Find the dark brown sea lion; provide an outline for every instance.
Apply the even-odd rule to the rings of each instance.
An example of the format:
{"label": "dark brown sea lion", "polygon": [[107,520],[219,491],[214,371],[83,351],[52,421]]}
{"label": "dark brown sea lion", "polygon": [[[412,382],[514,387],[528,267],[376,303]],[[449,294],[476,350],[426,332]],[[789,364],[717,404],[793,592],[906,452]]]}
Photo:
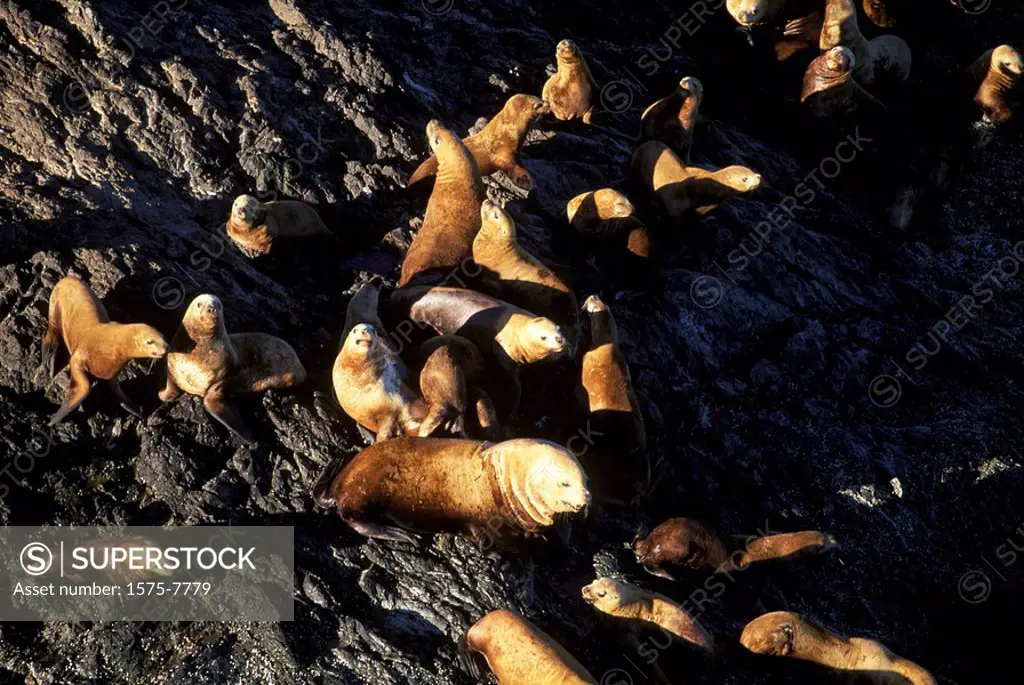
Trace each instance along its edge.
{"label": "dark brown sea lion", "polygon": [[235,199],[226,228],[227,234],[247,257],[254,257],[269,254],[274,243],[282,238],[296,238],[318,236],[329,236],[334,237],[334,233],[326,227],[315,210],[307,204],[297,201],[276,201],[261,203],[252,195],[241,195]]}
{"label": "dark brown sea lion", "polygon": [[583,587],[581,593],[584,600],[598,611],[630,623],[659,627],[679,640],[713,652],[714,642],[712,636],[680,606],[664,595],[647,591],[623,581],[607,577],[602,577]]}
{"label": "dark brown sea lion", "polygon": [[496,438],[499,430],[497,414],[490,395],[485,389],[489,380],[482,354],[470,340],[458,335],[442,335],[427,340],[419,347],[419,355],[424,361],[420,376],[420,387],[422,395],[428,406],[427,415],[420,427],[420,437],[433,434],[437,427],[443,426],[450,432],[466,437],[465,416],[468,409],[475,418],[477,425],[489,440]]}
{"label": "dark brown sea lion", "polygon": [[819,44],[821,51],[827,51],[838,46],[846,47],[854,54],[853,77],[859,83],[867,87],[884,78],[897,81],[908,80],[911,66],[911,54],[909,46],[900,37],[890,34],[881,35],[869,41],[861,33],[858,26],[856,6],[852,0],[827,0],[823,27]]}
{"label": "dark brown sea lion", "polygon": [[1024,62],[1017,50],[1008,45],[1002,45],[994,49],[988,51],[975,61],[971,68],[972,76],[977,87],[974,99],[975,104],[981,109],[984,122],[995,125],[999,125],[1011,120],[1012,110],[1006,96],[1024,73]]}
{"label": "dark brown sea lion", "polygon": [[472,256],[472,244],[480,225],[480,205],[484,198],[483,182],[476,162],[460,138],[433,119],[427,126],[427,135],[431,149],[439,164],[437,176],[426,210],[422,225],[415,235],[402,265],[399,287],[404,286],[416,275],[436,269],[448,271],[461,265]]}
{"label": "dark brown sea lion", "polygon": [[665,143],[683,159],[689,161],[694,129],[698,115],[698,109],[703,99],[704,91],[702,83],[696,77],[685,77],[679,82],[679,86],[672,94],[653,103],[642,113],[640,141],[657,140]]}
{"label": "dark brown sea lion", "polygon": [[712,171],[694,166],[688,166],[666,145],[657,141],[648,141],[637,148],[632,157],[632,169],[635,176],[659,201],[665,212],[671,217],[679,217],[690,211],[705,214],[732,197],[755,191],[761,186],[761,176],[749,168],[735,165]]}
{"label": "dark brown sea lion", "polygon": [[[517,613],[503,609],[488,613],[471,627],[463,641],[469,652],[482,655],[500,685],[597,685],[598,681],[574,658],[560,645],[538,627]],[[479,670],[474,663],[471,668],[473,677],[480,678]]]}
{"label": "dark brown sea lion", "polygon": [[64,419],[69,413],[79,406],[89,393],[93,378],[105,381],[125,409],[134,415],[141,417],[141,408],[125,395],[117,380],[118,374],[132,358],[156,358],[164,357],[169,347],[157,329],[145,324],[123,324],[111,322],[104,306],[87,285],[75,276],[67,276],[56,284],[49,299],[48,326],[42,340],[42,361],[50,379],[54,377],[59,340],[63,339],[70,355],[69,367],[71,382],[62,405],[48,423],[52,426]]}
{"label": "dark brown sea lion", "polygon": [[[517,94],[510,97],[500,112],[479,132],[466,137],[463,142],[475,160],[482,176],[486,177],[498,170],[504,171],[517,184],[528,189],[532,188],[534,182],[529,172],[520,161],[519,154],[532,124],[541,116],[550,112],[549,104],[532,95]],[[435,174],[437,170],[437,158],[432,156],[418,167],[408,181],[409,186]]]}
{"label": "dark brown sea lion", "polygon": [[763,615],[747,624],[739,640],[745,648],[757,654],[789,657],[812,662],[840,671],[848,672],[851,681],[870,683],[876,685],[936,685],[936,680],[922,667],[892,653],[880,643],[870,639],[841,637],[795,613],[780,611]]}
{"label": "dark brown sea lion", "polygon": [[801,94],[801,100],[815,117],[826,117],[853,112],[865,105],[874,107],[878,110],[884,110],[885,106],[859,85],[853,78],[853,69],[857,59],[848,48],[840,46],[832,48],[812,61],[805,72]]}
{"label": "dark brown sea lion", "polygon": [[242,333],[227,335],[222,304],[218,297],[207,293],[192,299],[168,353],[166,386],[159,394],[161,401],[168,402],[179,397],[183,392],[202,397],[207,412],[250,445],[256,443],[230,401],[230,395],[294,387],[306,381],[306,372],[290,344],[276,337],[259,333]]}
{"label": "dark brown sea lion", "polygon": [[585,512],[590,502],[585,473],[570,452],[550,442],[532,439],[518,439],[497,443],[435,438],[401,438],[371,445],[343,466],[342,457],[329,466],[314,487],[314,497],[322,506],[335,506],[342,518],[360,534],[381,539],[412,540],[405,530],[427,533],[459,534],[482,544],[525,536],[537,536],[555,523],[555,515]]}
{"label": "dark brown sea lion", "polygon": [[587,124],[591,123],[594,107],[594,99],[600,90],[581,51],[572,40],[564,39],[556,47],[557,71],[546,82],[542,91],[542,97],[549,105],[551,111],[558,120],[571,120],[580,119]]}
{"label": "dark brown sea lion", "polygon": [[761,537],[748,537],[745,541],[736,536],[723,536],[703,522],[688,518],[672,518],[661,523],[644,538],[634,540],[633,549],[637,562],[654,575],[674,580],[680,571],[686,570],[700,572],[728,572],[745,569],[754,564],[795,561],[820,554],[834,546],[836,540],[830,535],[812,531],[768,535]]}

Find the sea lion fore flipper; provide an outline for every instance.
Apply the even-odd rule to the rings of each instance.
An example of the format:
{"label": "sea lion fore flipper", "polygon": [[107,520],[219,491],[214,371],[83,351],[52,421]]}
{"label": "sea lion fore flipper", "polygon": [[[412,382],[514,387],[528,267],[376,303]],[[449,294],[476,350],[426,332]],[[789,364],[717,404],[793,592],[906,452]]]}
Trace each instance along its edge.
{"label": "sea lion fore flipper", "polygon": [[55,425],[64,419],[67,415],[81,404],[89,393],[91,386],[91,382],[87,374],[81,359],[73,355],[70,365],[71,382],[64,401],[58,412],[54,414],[50,421],[49,426]]}
{"label": "sea lion fore flipper", "polygon": [[204,397],[204,406],[208,412],[212,416],[246,443],[251,446],[257,444],[245,425],[223,393],[223,386],[219,384],[209,390]]}

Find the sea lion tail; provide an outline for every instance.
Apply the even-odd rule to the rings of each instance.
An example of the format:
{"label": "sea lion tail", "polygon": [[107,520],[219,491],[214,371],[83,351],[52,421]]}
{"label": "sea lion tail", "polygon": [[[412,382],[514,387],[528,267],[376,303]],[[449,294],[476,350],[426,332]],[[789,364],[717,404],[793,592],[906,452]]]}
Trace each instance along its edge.
{"label": "sea lion tail", "polygon": [[318,478],[313,488],[313,499],[319,506],[326,507],[332,507],[336,506],[336,501],[334,493],[334,485],[345,464],[345,459],[340,457],[334,457]]}

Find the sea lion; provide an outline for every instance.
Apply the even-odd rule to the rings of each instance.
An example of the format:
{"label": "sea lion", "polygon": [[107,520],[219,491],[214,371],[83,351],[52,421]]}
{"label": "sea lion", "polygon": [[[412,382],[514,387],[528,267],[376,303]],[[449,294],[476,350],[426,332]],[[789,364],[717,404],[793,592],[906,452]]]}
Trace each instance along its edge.
{"label": "sea lion", "polygon": [[860,674],[861,682],[869,681],[877,685],[894,685],[908,683],[915,685],[936,685],[936,680],[922,667],[892,653],[880,643],[870,639],[841,637],[795,613],[779,611],[762,615],[746,625],[739,641],[749,651],[758,654],[789,657],[813,662],[829,668],[847,672],[852,682]]}
{"label": "sea lion", "polygon": [[54,286],[49,299],[47,330],[42,339],[42,362],[51,380],[54,376],[59,340],[62,339],[70,354],[69,367],[71,381],[62,405],[49,421],[50,426],[57,424],[82,403],[91,390],[92,378],[106,381],[123,408],[138,417],[142,416],[141,407],[126,396],[117,379],[118,374],[131,359],[156,359],[164,356],[169,347],[157,329],[145,324],[123,324],[112,322],[103,304],[86,284],[75,276],[66,276]]}
{"label": "sea lion", "polygon": [[582,588],[581,593],[584,600],[600,612],[626,621],[655,626],[672,635],[679,640],[689,643],[708,651],[714,651],[714,642],[712,636],[680,606],[664,595],[647,591],[623,581],[607,577],[603,577]]}
{"label": "sea lion", "polygon": [[367,323],[358,323],[350,330],[335,361],[332,372],[332,379],[336,398],[345,413],[368,431],[375,433],[377,442],[403,434],[418,435],[427,410],[423,399],[407,386],[402,377],[397,356],[387,347],[374,327]]}
{"label": "sea lion", "polygon": [[885,28],[891,28],[895,26],[897,22],[891,6],[894,4],[893,0],[863,0],[863,9],[866,15],[875,25]]}
{"label": "sea lion", "polygon": [[[560,645],[547,634],[527,619],[512,611],[503,609],[488,613],[471,627],[462,642],[469,652],[482,655],[500,685],[597,685],[598,681]],[[471,659],[468,664],[474,678],[480,679],[479,670]]]}
{"label": "sea lion", "polygon": [[734,196],[755,191],[761,186],[761,176],[747,167],[735,165],[712,171],[698,167],[685,165],[669,147],[658,141],[648,141],[637,148],[632,157],[631,165],[634,174],[639,181],[656,196],[666,213],[671,217],[679,217],[692,210],[703,215]]}
{"label": "sea lion", "polygon": [[1012,111],[1006,96],[1009,91],[1017,82],[1024,71],[1024,62],[1017,50],[1008,45],[1002,45],[985,53],[975,61],[970,70],[977,88],[974,99],[975,104],[982,110],[984,123],[999,125],[1011,120]]}
{"label": "sea lion", "polygon": [[634,539],[633,550],[637,561],[651,574],[674,581],[679,570],[685,569],[698,572],[728,572],[745,569],[754,564],[795,561],[822,553],[836,545],[834,537],[815,531],[808,531],[769,535],[762,537],[748,537],[744,542],[740,536],[725,537],[703,522],[688,518],[672,518],[661,523],[644,538]]}
{"label": "sea lion", "polygon": [[497,414],[490,395],[483,387],[486,383],[485,365],[483,357],[478,348],[469,340],[459,335],[442,335],[427,340],[419,347],[419,356],[425,360],[420,375],[420,389],[427,406],[427,414],[420,426],[419,436],[424,437],[430,435],[440,426],[453,433],[466,437],[464,416],[468,408],[472,409],[479,427],[490,440],[497,436],[498,424]]}
{"label": "sea lion", "polygon": [[[488,176],[499,170],[503,171],[517,184],[528,189],[533,187],[532,177],[518,157],[532,124],[541,116],[551,111],[548,103],[532,95],[517,94],[509,98],[500,112],[479,132],[464,138],[463,142],[477,163],[481,176]],[[432,156],[418,167],[410,178],[407,185],[411,186],[437,173],[437,158]]]}
{"label": "sea lion", "polygon": [[487,273],[481,284],[495,296],[514,305],[527,308],[558,323],[567,338],[570,348],[574,348],[577,323],[577,304],[572,290],[544,264],[519,244],[515,222],[505,210],[488,199],[481,204],[481,227],[473,243],[473,261]]}
{"label": "sea lion", "polygon": [[786,0],[726,0],[726,6],[727,10],[737,23],[744,27],[749,27],[770,22],[778,17],[786,5]]}
{"label": "sea lion", "polygon": [[306,378],[306,371],[291,346],[285,341],[270,335],[258,333],[227,334],[221,300],[212,294],[202,294],[192,300],[183,318],[181,327],[172,341],[167,357],[167,378],[165,387],[158,395],[163,402],[173,401],[183,393],[201,396],[207,412],[251,446],[255,441],[228,398],[233,394],[262,392],[271,389],[284,389],[302,384]]}
{"label": "sea lion", "polygon": [[618,347],[618,331],[615,320],[607,306],[595,295],[590,295],[582,306],[590,318],[590,348],[583,354],[581,380],[585,396],[588,415],[588,434],[594,436],[594,441],[580,457],[587,464],[588,470],[598,484],[595,491],[614,500],[627,501],[649,485],[650,468],[646,453],[646,433],[644,423],[632,385],[628,366]]}
{"label": "sea lion", "polygon": [[261,203],[252,195],[240,195],[234,200],[229,219],[226,224],[226,230],[229,237],[245,255],[251,258],[269,254],[275,241],[281,238],[294,238],[336,235],[324,225],[315,209],[303,202],[283,200]]}
{"label": "sea lion", "polygon": [[591,123],[594,107],[593,100],[599,89],[580,48],[571,40],[563,39],[556,47],[557,71],[546,82],[542,90],[542,97],[550,106],[550,110],[558,120],[570,120],[581,119],[586,124]]}
{"label": "sea lion", "polygon": [[816,117],[828,117],[852,112],[865,105],[872,105],[884,111],[885,106],[859,85],[852,76],[856,58],[847,47],[837,46],[818,56],[809,64],[805,73],[801,93],[801,102],[807,105],[812,115]]}
{"label": "sea lion", "polygon": [[679,86],[672,94],[655,102],[646,108],[641,117],[641,126],[640,141],[659,140],[665,143],[683,159],[689,162],[694,129],[698,115],[698,110],[703,99],[704,91],[702,83],[696,77],[685,77],[679,82]]}
{"label": "sea lion", "polygon": [[357,324],[363,323],[372,326],[376,331],[382,342],[397,353],[395,342],[387,334],[387,330],[379,316],[379,288],[375,283],[367,282],[360,286],[347,305],[345,322],[341,334],[341,345],[344,345],[348,335]]}
{"label": "sea lion", "polygon": [[429,199],[422,225],[415,235],[402,265],[399,287],[407,285],[414,276],[435,269],[452,270],[471,257],[473,240],[480,226],[480,205],[484,198],[483,182],[476,162],[463,142],[435,119],[427,124],[427,135],[431,149],[439,164],[436,181]]}
{"label": "sea lion", "polygon": [[570,200],[567,205],[567,214],[570,225],[574,230],[582,234],[617,233],[624,224],[616,220],[628,218],[634,214],[635,208],[626,196],[620,192],[610,188],[604,188],[579,194]]}
{"label": "sea lion", "polygon": [[424,533],[447,533],[461,535],[485,545],[526,536],[534,538],[553,525],[558,514],[585,513],[591,498],[586,486],[587,476],[570,452],[550,442],[532,439],[516,439],[495,443],[467,440],[414,437],[376,443],[357,454],[346,466],[339,457],[325,472],[314,487],[314,498],[323,506],[335,506],[343,520],[362,535],[383,539],[413,541],[402,529]]}
{"label": "sea lion", "polygon": [[727,0],[726,7],[729,13],[747,35],[748,40],[753,46],[755,31],[759,33],[763,30],[770,38],[776,59],[780,62],[785,62],[801,51],[817,45],[822,24],[823,13],[815,0]]}
{"label": "sea lion", "polygon": [[819,44],[823,52],[838,46],[848,47],[854,56],[853,76],[861,85],[870,86],[881,78],[904,81],[909,78],[911,63],[911,53],[908,44],[896,35],[885,34],[868,41],[859,30],[856,9],[853,0],[826,0],[825,17]]}

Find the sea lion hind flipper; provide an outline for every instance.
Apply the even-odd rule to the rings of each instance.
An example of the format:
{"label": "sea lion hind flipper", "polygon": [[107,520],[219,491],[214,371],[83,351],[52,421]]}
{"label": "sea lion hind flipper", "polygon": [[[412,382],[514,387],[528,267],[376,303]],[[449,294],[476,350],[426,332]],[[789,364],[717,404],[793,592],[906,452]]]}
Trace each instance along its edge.
{"label": "sea lion hind flipper", "polygon": [[447,408],[443,403],[436,403],[430,407],[430,411],[420,424],[417,433],[418,437],[428,437],[436,431],[447,418],[448,413]]}
{"label": "sea lion hind flipper", "polygon": [[42,367],[46,369],[47,377],[47,382],[52,381],[55,374],[55,367],[59,341],[59,332],[48,325],[47,331],[42,340],[42,358],[41,363]]}
{"label": "sea lion hind flipper", "polygon": [[419,546],[420,540],[398,527],[385,525],[343,517],[343,518],[355,531],[364,536],[376,539],[404,542]]}
{"label": "sea lion hind flipper", "polygon": [[142,407],[137,403],[130,399],[124,392],[116,378],[113,378],[108,381],[108,385],[119,401],[120,405],[127,411],[138,418],[143,418]]}
{"label": "sea lion hind flipper", "polygon": [[312,493],[314,501],[319,505],[323,507],[328,508],[336,506],[337,502],[334,495],[334,485],[346,462],[345,458],[339,457],[334,457],[317,479],[313,487]]}
{"label": "sea lion hind flipper", "polygon": [[457,659],[463,670],[467,673],[475,680],[481,679],[482,673],[479,661],[474,653],[470,649],[467,638],[468,634],[464,634],[458,641],[457,646]]}
{"label": "sea lion hind flipper", "polygon": [[257,443],[235,410],[233,405],[229,403],[221,392],[210,390],[204,398],[204,406],[210,415],[216,419],[249,446],[253,446]]}

